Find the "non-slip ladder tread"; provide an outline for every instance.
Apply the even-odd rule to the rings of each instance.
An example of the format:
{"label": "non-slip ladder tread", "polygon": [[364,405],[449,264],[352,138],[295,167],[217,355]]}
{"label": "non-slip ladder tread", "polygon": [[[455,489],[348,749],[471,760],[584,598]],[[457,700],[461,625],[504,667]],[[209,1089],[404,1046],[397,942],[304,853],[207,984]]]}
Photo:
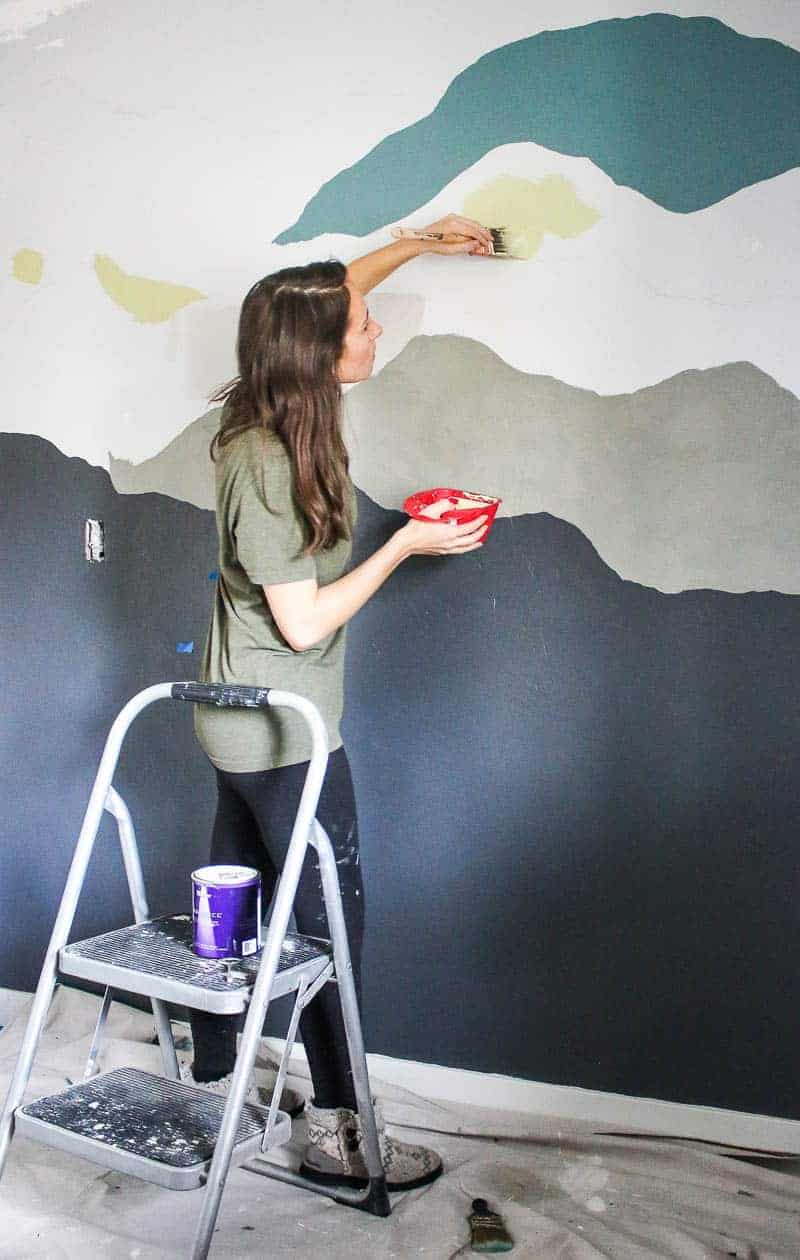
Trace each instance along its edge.
{"label": "non-slip ladder tread", "polygon": [[[145,982],[148,977],[164,990],[154,995],[180,1001],[191,988],[201,997],[198,1006],[215,1009],[242,1009],[247,991],[253,986],[262,954],[236,960],[230,967],[220,961],[200,958],[192,950],[192,923],[190,915],[173,915],[154,919],[67,945],[60,951],[59,966],[63,973],[113,984],[133,992],[154,993],[153,983]],[[330,958],[326,943],[288,932],[282,947],[274,991],[289,991],[290,974],[298,969],[320,970]],[[144,978],[144,983],[136,984],[136,977]]]}
{"label": "non-slip ladder tread", "polygon": [[[17,1112],[17,1126],[24,1135],[91,1159],[176,1188],[189,1188],[200,1183],[212,1157],[225,1106],[225,1098],[180,1082],[166,1079],[138,1069],[122,1068],[103,1074],[61,1092],[24,1105]],[[246,1148],[244,1159],[259,1148],[268,1112],[250,1104],[243,1105],[233,1150]],[[273,1145],[289,1139],[290,1120],[282,1113],[278,1113]]]}

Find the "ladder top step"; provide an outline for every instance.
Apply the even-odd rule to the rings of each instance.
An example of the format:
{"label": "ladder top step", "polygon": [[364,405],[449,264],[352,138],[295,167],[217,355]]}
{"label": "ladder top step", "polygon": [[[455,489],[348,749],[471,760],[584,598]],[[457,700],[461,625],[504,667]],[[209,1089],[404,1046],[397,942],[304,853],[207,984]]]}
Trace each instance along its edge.
{"label": "ladder top step", "polygon": [[[97,1076],[57,1094],[21,1106],[16,1113],[17,1131],[32,1139],[172,1189],[189,1189],[202,1185],[211,1162],[225,1106],[226,1099],[178,1081],[169,1080],[138,1069],[124,1068]],[[250,1104],[244,1104],[234,1146],[234,1162],[239,1162],[260,1151],[268,1112]],[[280,1111],[269,1144],[276,1147],[289,1139],[292,1122]]]}
{"label": "ladder top step", "polygon": [[[229,962],[201,958],[192,951],[192,922],[190,914],[159,917],[64,946],[59,955],[59,968],[62,973],[76,976],[119,989],[182,1003],[194,1008],[223,1013],[244,1011],[257,974],[262,953]],[[284,940],[272,995],[276,997],[295,989],[303,973],[310,979],[319,974],[330,961],[330,943],[290,932]]]}

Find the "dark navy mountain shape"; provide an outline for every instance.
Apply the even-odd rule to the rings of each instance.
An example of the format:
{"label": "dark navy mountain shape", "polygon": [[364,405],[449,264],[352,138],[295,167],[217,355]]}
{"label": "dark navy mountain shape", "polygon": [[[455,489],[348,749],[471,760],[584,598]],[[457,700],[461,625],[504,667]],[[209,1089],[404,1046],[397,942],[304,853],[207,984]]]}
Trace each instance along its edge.
{"label": "dark navy mountain shape", "polygon": [[782,173],[800,163],[800,52],[778,41],[742,36],[717,19],[655,13],[626,19],[609,19],[563,30],[545,31],[490,51],[456,77],[430,115],[384,139],[361,159],[326,182],[306,205],[297,221],[274,238],[278,244],[311,239],[325,233],[367,234],[420,208],[491,149],[511,143],[533,142],[560,153],[588,157],[618,184],[634,189],[668,210],[686,214],[710,206],[744,187]]}
{"label": "dark navy mountain shape", "polygon": [[[620,580],[574,526],[542,513],[498,520],[486,548],[460,559],[415,559],[405,564],[350,624],[345,735],[357,789],[367,905],[364,1030],[370,1051],[588,1088],[800,1118],[794,1034],[800,993],[796,891],[800,726],[800,596],[693,591],[670,595]],[[0,986],[33,989],[102,745],[113,716],[134,692],[157,681],[196,676],[208,613],[216,547],[213,514],[157,493],[117,495],[107,474],[34,435],[1,435],[4,610],[0,886],[5,888]],[[162,701],[135,723],[115,780],[136,821],[153,913],[187,909],[190,871],[205,861],[213,810],[213,774],[193,741],[190,707]],[[105,822],[72,938],[131,921],[113,826]],[[403,520],[360,495],[356,561],[381,543]],[[92,566],[82,556],[85,517],[105,520],[108,559]],[[192,640],[194,655],[177,654],[176,644]]]}

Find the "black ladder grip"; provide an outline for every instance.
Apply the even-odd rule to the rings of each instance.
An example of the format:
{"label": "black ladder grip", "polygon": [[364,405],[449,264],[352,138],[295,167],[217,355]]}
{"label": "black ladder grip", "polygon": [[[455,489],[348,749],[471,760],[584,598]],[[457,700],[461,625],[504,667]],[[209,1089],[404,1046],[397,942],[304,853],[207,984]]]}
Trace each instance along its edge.
{"label": "black ladder grip", "polygon": [[270,689],[250,686],[189,682],[173,683],[171,694],[173,698],[197,703],[212,704],[219,707],[243,707],[250,708],[265,707],[269,705]]}

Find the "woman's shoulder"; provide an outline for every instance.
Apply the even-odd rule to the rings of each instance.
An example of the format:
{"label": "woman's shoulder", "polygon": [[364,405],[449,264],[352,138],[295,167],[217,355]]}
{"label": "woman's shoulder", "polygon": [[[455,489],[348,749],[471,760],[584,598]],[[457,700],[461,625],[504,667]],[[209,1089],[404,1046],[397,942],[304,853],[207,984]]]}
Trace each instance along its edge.
{"label": "woman's shoulder", "polygon": [[270,468],[281,470],[289,465],[289,456],[280,438],[273,432],[266,430],[260,426],[252,426],[237,433],[219,449],[218,456],[220,464],[224,464],[228,475],[237,470],[241,470],[261,473]]}
{"label": "woman's shoulder", "polygon": [[219,453],[215,472],[218,500],[232,504],[253,496],[259,501],[273,505],[288,505],[292,498],[292,471],[289,456],[283,444],[276,434],[252,427],[238,433],[229,440]]}

